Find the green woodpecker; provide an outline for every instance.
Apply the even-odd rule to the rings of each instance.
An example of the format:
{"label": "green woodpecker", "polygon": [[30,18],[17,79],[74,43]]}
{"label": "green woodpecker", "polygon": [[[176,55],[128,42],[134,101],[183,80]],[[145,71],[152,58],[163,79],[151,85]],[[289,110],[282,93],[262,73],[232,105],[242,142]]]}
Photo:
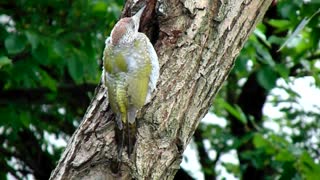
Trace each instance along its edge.
{"label": "green woodpecker", "polygon": [[[121,157],[124,141],[128,141],[127,147],[128,155],[129,157],[132,152],[132,150],[135,139],[135,133],[136,129],[135,124],[136,112],[150,101],[152,92],[156,88],[156,84],[159,76],[159,67],[158,58],[156,52],[147,36],[145,34],[138,32],[140,19],[145,7],[143,7],[133,16],[120,19],[114,27],[109,38],[106,39],[103,57],[103,84],[107,87],[109,100],[112,110],[116,115],[117,126],[121,133],[121,137],[116,137],[120,143],[118,146],[118,152]],[[127,137],[124,139],[124,132],[127,131]]]}

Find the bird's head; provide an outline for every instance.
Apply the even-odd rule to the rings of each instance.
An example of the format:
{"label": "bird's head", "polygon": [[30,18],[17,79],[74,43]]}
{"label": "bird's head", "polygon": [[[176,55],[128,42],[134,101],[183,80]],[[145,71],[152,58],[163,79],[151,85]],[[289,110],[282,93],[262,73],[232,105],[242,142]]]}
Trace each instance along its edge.
{"label": "bird's head", "polygon": [[140,21],[141,16],[145,8],[145,6],[144,5],[134,16],[130,17],[126,17],[119,20],[116,24],[111,32],[111,43],[114,45],[118,45],[131,43],[136,37],[138,32]]}

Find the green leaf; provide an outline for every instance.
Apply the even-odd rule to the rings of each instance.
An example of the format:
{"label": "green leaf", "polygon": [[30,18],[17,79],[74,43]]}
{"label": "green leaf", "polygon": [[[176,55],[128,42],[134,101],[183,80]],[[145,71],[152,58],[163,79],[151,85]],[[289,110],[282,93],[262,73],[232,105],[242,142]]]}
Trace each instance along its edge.
{"label": "green leaf", "polygon": [[247,123],[247,119],[245,115],[239,106],[235,105],[234,107],[227,102],[223,100],[222,100],[218,102],[222,104],[220,105],[224,108],[232,115],[238,120],[242,123],[245,124]]}
{"label": "green leaf", "polygon": [[260,40],[261,38],[261,40],[267,47],[271,47],[270,43],[268,42],[266,36],[263,32],[258,29],[255,29],[254,33]]}
{"label": "green leaf", "polygon": [[270,67],[268,66],[263,66],[257,73],[257,79],[260,85],[266,89],[266,90],[270,90],[274,88],[276,84],[277,76],[276,72]]}
{"label": "green leaf", "polygon": [[286,149],[281,149],[279,153],[276,154],[275,159],[275,160],[283,162],[291,161],[295,161],[296,157],[292,154]]}
{"label": "green leaf", "polygon": [[232,174],[236,174],[240,175],[240,169],[238,165],[232,163],[226,162],[222,162],[222,165],[226,168],[227,172],[231,173]]}
{"label": "green leaf", "polygon": [[21,52],[25,49],[26,45],[27,42],[25,37],[23,36],[22,36],[11,34],[5,40],[5,45],[6,49],[9,54],[17,54]]}
{"label": "green leaf", "polygon": [[304,178],[305,179],[309,180],[318,179],[320,176],[320,165],[315,163],[314,161],[307,152],[304,152],[301,156],[299,160],[296,165],[298,169]]}
{"label": "green leaf", "polygon": [[100,12],[105,13],[107,10],[107,4],[105,2],[99,1],[100,2],[96,2],[93,6],[93,11],[96,12]]}
{"label": "green leaf", "polygon": [[270,53],[268,49],[263,45],[260,43],[256,43],[254,44],[256,52],[258,53],[260,57],[259,57],[261,61],[273,67],[276,63],[274,62],[273,58]]}
{"label": "green leaf", "polygon": [[50,76],[47,72],[42,70],[42,69],[38,68],[40,69],[35,70],[37,71],[37,77],[39,80],[41,85],[45,87],[48,87],[50,90],[55,91],[57,90],[57,82],[51,77]]}
{"label": "green leaf", "polygon": [[73,80],[77,83],[75,84],[79,84],[83,82],[83,67],[81,63],[76,57],[77,56],[71,56],[71,57],[67,59],[67,63],[68,71]]}
{"label": "green leaf", "polygon": [[259,148],[263,148],[264,147],[269,146],[269,142],[265,140],[261,134],[257,133],[254,135],[253,142],[255,146],[255,147]]}
{"label": "green leaf", "polygon": [[290,71],[289,68],[288,68],[283,64],[276,64],[275,69],[280,75],[282,78],[287,79],[289,76]]}
{"label": "green leaf", "polygon": [[[94,59],[96,59],[93,54],[91,57],[87,56],[91,54],[88,52],[85,53],[79,50],[75,50],[76,54],[77,58],[78,57],[80,65],[83,67],[86,66],[83,69],[82,76],[84,81],[89,83],[98,83],[98,82],[100,79],[100,73],[98,72],[98,68],[99,66],[96,60]],[[88,47],[87,49],[89,49]]]}
{"label": "green leaf", "polygon": [[285,38],[276,36],[274,35],[273,35],[268,38],[268,42],[272,44],[279,45],[279,46],[284,42]]}
{"label": "green leaf", "polygon": [[248,58],[243,58],[239,57],[238,60],[235,61],[235,65],[233,69],[232,70],[236,72],[243,73],[247,73],[248,71],[247,65],[248,61]]}
{"label": "green leaf", "polygon": [[40,45],[38,46],[37,47],[37,48],[32,50],[32,56],[37,60],[39,64],[46,65],[48,64],[48,51],[47,47],[43,46],[45,45]]}
{"label": "green leaf", "polygon": [[30,126],[31,120],[32,119],[30,113],[27,111],[22,111],[20,112],[19,113],[19,120],[22,126],[26,127],[26,128]]}
{"label": "green leaf", "polygon": [[257,149],[263,149],[263,150],[266,154],[270,154],[271,155],[275,153],[276,151],[274,146],[268,139],[264,138],[262,134],[258,133],[256,133],[254,134],[253,143]]}
{"label": "green leaf", "polygon": [[31,45],[32,49],[36,49],[39,43],[39,39],[37,35],[35,33],[31,32],[27,31],[29,32],[26,32],[26,36]]}
{"label": "green leaf", "polygon": [[279,51],[280,51],[293,39],[302,31],[309,22],[316,14],[320,13],[320,9],[314,13],[310,18],[306,18],[306,17],[303,19],[295,30],[283,44],[278,50]]}
{"label": "green leaf", "polygon": [[1,68],[6,65],[11,64],[12,64],[12,60],[5,56],[1,56],[0,59],[0,68]]}
{"label": "green leaf", "polygon": [[292,22],[288,21],[290,20],[278,19],[272,19],[268,21],[269,24],[274,27],[281,29],[288,29],[288,26],[289,28]]}

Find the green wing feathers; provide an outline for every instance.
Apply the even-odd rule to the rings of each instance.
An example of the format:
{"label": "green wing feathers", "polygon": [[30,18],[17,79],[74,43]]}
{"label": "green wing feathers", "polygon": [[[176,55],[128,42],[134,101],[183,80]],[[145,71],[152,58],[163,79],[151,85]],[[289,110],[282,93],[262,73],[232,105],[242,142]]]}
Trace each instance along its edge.
{"label": "green wing feathers", "polygon": [[134,77],[128,77],[128,79],[130,82],[128,89],[128,93],[130,101],[130,103],[129,104],[137,109],[140,109],[145,103],[148,91],[149,77],[151,70],[151,66],[149,65],[145,65],[145,67],[138,72],[135,73]]}
{"label": "green wing feathers", "polygon": [[127,81],[122,81],[119,79],[125,78],[120,75],[118,76],[108,76],[107,78],[106,85],[108,89],[108,96],[112,111],[117,114],[117,122],[120,130],[122,127],[123,122],[125,124],[127,120],[127,114],[128,108],[127,110],[128,103],[127,90],[128,86],[126,82]]}

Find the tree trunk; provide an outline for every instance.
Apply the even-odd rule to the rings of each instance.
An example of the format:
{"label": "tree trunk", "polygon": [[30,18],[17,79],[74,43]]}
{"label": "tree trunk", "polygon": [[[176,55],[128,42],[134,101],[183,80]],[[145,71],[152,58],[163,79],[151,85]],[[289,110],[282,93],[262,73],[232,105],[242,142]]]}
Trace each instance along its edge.
{"label": "tree trunk", "polygon": [[[183,152],[190,140],[199,122],[208,111],[215,95],[228,75],[240,50],[246,40],[266,11],[272,0],[261,1],[257,0],[163,0],[154,1],[150,0],[147,6],[146,19],[141,26],[147,26],[147,22],[153,20],[159,29],[153,28],[147,34],[154,34],[151,38],[155,43],[156,50],[159,57],[161,70],[156,92],[151,102],[144,107],[138,114],[137,120],[138,124],[137,141],[130,161],[124,153],[120,171],[115,172],[117,152],[114,134],[114,116],[109,106],[106,91],[100,84],[97,88],[95,96],[89,106],[81,124],[71,138],[56,168],[52,173],[50,179],[172,179],[179,168]],[[125,12],[133,6],[127,1]],[[150,11],[152,4],[156,7],[156,12]]]}

